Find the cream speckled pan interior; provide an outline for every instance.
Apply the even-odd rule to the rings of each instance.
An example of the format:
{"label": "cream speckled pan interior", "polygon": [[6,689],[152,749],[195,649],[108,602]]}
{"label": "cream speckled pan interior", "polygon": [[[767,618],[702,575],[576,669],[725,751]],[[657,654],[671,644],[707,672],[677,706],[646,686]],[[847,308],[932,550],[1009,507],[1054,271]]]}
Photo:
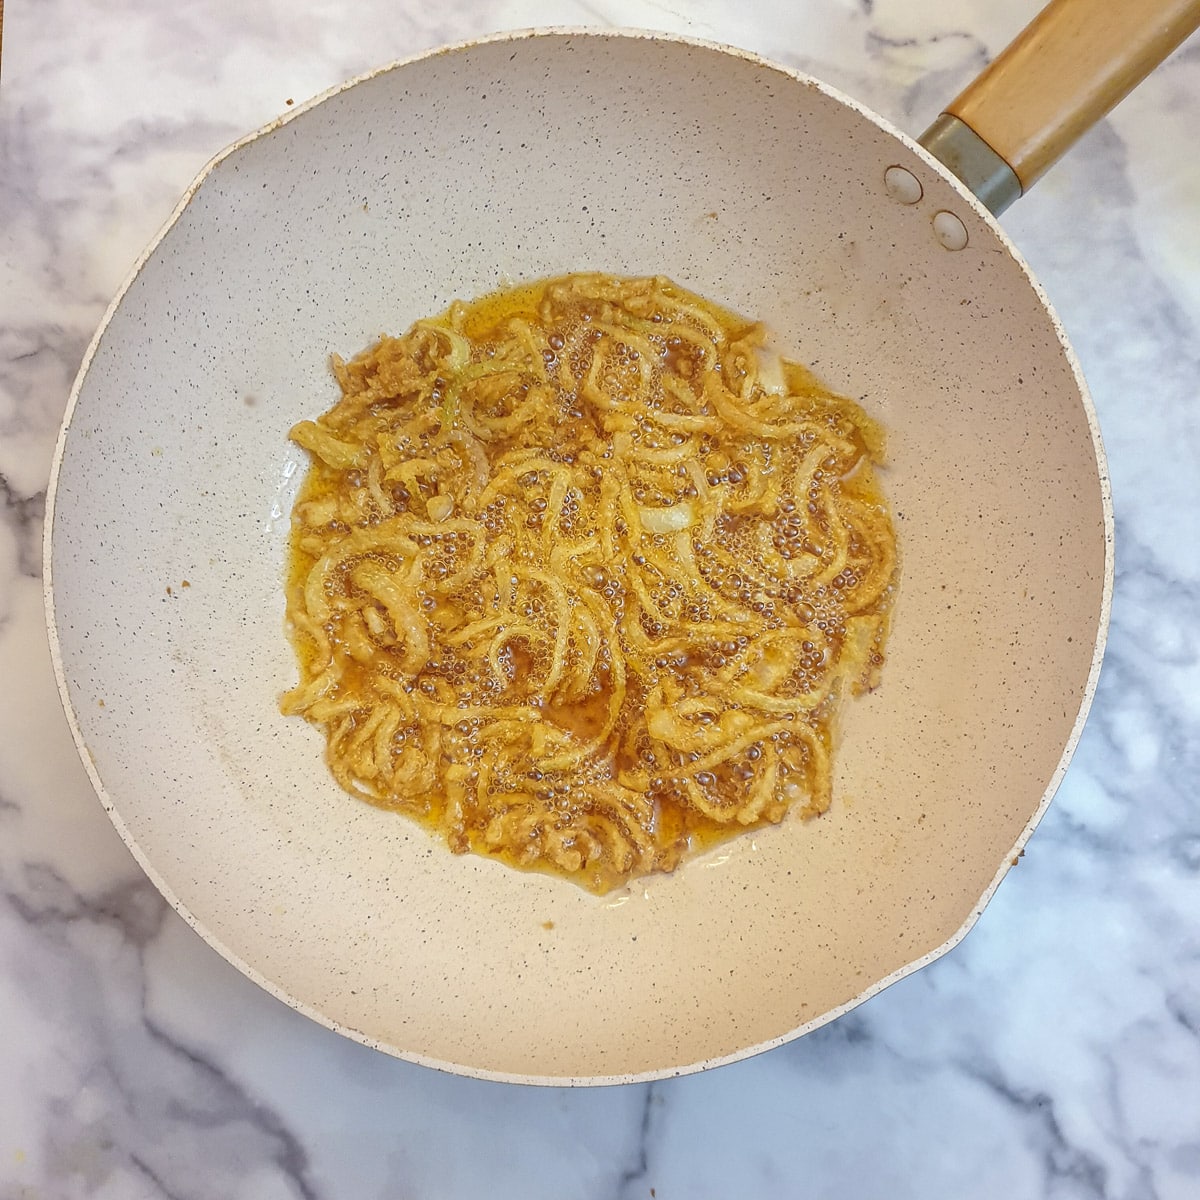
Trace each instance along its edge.
{"label": "cream speckled pan interior", "polygon": [[[916,145],[828,87],[748,55],[666,36],[549,31],[477,42],[385,69],[301,108],[221,155],[197,181],[108,314],[79,376],[59,448],[47,545],[51,639],[62,691],[82,757],[117,828],[160,889],[207,941],[265,988],[338,1031],[412,1061],[507,1080],[595,1083],[665,1076],[735,1059],[807,1032],[951,947],[971,925],[1043,811],[1069,760],[1096,681],[1111,584],[1111,505],[1095,419],[1075,360],[1043,295],[992,219]],[[501,283],[578,270],[661,274],[774,327],[778,343],[887,423],[903,577],[883,687],[847,710],[831,812],[745,837],[621,894],[596,899],[566,882],[451,853],[422,828],[342,795],[322,763],[322,734],[276,709],[296,670],[282,627],[286,517],[303,465],[285,437],[293,422],[324,410],[337,395],[326,360]],[[970,241],[956,253],[941,245],[931,223],[941,209],[960,217]],[[920,180],[921,201],[901,204],[883,186],[894,163]]]}

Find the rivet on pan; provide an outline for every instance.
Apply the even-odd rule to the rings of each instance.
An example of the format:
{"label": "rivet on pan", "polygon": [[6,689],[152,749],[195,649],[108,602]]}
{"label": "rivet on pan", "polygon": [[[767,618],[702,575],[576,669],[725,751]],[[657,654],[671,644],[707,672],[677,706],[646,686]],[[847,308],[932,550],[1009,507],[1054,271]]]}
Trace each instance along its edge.
{"label": "rivet on pan", "polygon": [[965,248],[968,242],[968,234],[965,226],[959,217],[949,211],[941,210],[935,214],[932,224],[935,235],[942,246],[948,250],[957,251]]}
{"label": "rivet on pan", "polygon": [[901,204],[910,205],[915,204],[922,198],[923,190],[919,181],[909,170],[894,164],[886,170],[884,177],[885,187],[889,196]]}

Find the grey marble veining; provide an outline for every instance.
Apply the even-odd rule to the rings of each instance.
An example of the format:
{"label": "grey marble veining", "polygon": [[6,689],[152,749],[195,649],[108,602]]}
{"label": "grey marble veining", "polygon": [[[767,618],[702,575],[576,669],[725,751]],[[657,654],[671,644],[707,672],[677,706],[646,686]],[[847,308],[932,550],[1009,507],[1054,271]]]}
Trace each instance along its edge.
{"label": "grey marble veining", "polygon": [[57,702],[43,631],[39,541],[51,452],[71,380],[108,298],[203,162],[232,139],[300,100],[371,65],[478,32],[538,24],[619,24],[678,30],[743,45],[805,69],[848,91],[915,133],[1034,10],[1032,0],[953,6],[928,0],[807,0],[795,5],[648,0],[350,3],[169,6],[143,0],[9,3],[0,107],[0,1131],[0,1198],[545,1198],[593,1200],[752,1197],[1045,1197],[1051,1200],[1187,1200],[1200,1195],[1200,798],[1200,259],[1200,45],[1187,45],[1005,217],[1005,224],[1056,304],[1088,374],[1110,457],[1118,527],[1117,576],[1109,650],[1095,706],[1069,775],[1024,857],[967,940],[949,955],[813,1035],[760,1058],[682,1081],[597,1091],[536,1090],[468,1081],[397,1062],[336,1037],[262,993],[196,938],[149,885],[109,824],[79,765]]}

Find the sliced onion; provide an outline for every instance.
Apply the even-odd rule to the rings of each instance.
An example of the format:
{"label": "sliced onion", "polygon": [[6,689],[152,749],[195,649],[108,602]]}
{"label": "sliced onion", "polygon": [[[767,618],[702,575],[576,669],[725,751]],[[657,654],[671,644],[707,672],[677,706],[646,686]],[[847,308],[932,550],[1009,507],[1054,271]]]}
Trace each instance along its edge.
{"label": "sliced onion", "polygon": [[306,420],[295,425],[289,432],[290,439],[322,460],[332,468],[340,470],[349,470],[357,464],[360,447],[353,444],[340,441],[327,430],[315,422]]}
{"label": "sliced onion", "polygon": [[638,513],[641,524],[646,532],[652,534],[665,534],[678,532],[692,526],[695,522],[695,513],[692,504],[684,500],[674,505],[663,507],[638,507]]}
{"label": "sliced onion", "polygon": [[424,328],[441,335],[449,343],[449,353],[447,359],[447,365],[452,372],[459,372],[469,364],[471,356],[471,344],[465,336],[435,320],[423,320],[415,323],[414,328]]}
{"label": "sliced onion", "polygon": [[446,520],[453,513],[454,504],[451,496],[440,494],[430,498],[427,503],[427,512],[431,521],[438,522]]}
{"label": "sliced onion", "polygon": [[788,390],[783,370],[782,357],[773,350],[761,347],[755,350],[759,371],[759,384],[763,391],[769,394],[786,395]]}

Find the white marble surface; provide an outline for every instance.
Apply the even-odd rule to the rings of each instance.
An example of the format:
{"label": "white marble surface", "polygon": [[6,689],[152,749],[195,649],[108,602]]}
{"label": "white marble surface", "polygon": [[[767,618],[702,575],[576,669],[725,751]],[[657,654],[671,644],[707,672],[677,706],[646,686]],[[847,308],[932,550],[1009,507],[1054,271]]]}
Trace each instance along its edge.
{"label": "white marble surface", "polygon": [[1190,1200],[1200,1195],[1200,410],[1200,42],[1186,47],[1004,219],[1060,310],[1091,383],[1111,459],[1119,540],[1112,638],[1099,694],[1075,761],[1048,816],[974,932],[953,953],[809,1038],[742,1064],[671,1083],[593,1091],[540,1090],[468,1081],[397,1062],[337,1038],[256,989],[190,932],[146,881],[110,827],[75,757],[53,685],[43,631],[39,537],[52,444],[75,369],[108,298],[201,164],[223,145],[298,101],[373,64],[484,31],[551,23],[635,25],[691,32],[759,50],[840,85],[913,132],[1033,13],[1037,0],[815,0],[727,5],[714,0],[452,0],[428,7],[413,0],[163,4],[152,0],[9,0],[0,99],[0,1197],[207,1198],[626,1198],[827,1197]]}

